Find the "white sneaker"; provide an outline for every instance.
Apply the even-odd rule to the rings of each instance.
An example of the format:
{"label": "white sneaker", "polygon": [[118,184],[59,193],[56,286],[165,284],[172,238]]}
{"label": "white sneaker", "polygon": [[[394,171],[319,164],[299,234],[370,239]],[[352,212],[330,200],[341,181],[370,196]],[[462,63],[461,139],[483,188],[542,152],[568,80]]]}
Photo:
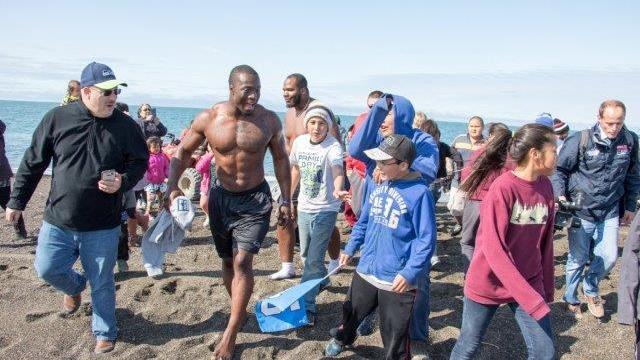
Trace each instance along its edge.
{"label": "white sneaker", "polygon": [[432,267],[437,265],[441,262],[440,261],[438,256],[432,256],[431,259],[431,265]]}
{"label": "white sneaker", "polygon": [[162,267],[158,267],[147,265],[145,265],[145,268],[149,277],[157,278],[163,275],[163,272]]}
{"label": "white sneaker", "polygon": [[272,280],[278,280],[289,279],[295,277],[295,271],[296,270],[292,269],[281,268],[278,272],[272,274],[268,277]]}

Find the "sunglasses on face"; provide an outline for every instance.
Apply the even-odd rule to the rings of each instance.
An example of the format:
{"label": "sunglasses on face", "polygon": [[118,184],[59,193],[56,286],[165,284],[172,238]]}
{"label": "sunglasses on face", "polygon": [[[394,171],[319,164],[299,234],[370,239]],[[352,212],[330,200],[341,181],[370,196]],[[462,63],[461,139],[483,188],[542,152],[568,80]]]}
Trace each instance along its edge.
{"label": "sunglasses on face", "polygon": [[119,95],[121,93],[121,89],[117,88],[111,89],[106,90],[102,89],[96,87],[95,89],[97,89],[102,95],[106,97],[110,96],[115,93],[115,95]]}

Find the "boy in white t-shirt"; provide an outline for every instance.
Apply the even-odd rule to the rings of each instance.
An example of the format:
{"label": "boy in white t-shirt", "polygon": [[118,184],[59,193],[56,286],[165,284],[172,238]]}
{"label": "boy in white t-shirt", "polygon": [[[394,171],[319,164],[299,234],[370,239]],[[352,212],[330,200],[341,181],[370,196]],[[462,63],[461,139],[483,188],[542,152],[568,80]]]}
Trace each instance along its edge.
{"label": "boy in white t-shirt", "polygon": [[[340,144],[330,133],[332,122],[328,111],[321,107],[316,107],[308,110],[304,119],[306,128],[308,133],[300,136],[293,142],[290,158],[291,167],[292,191],[300,182],[300,192],[297,210],[297,219],[300,237],[301,257],[304,263],[304,269],[301,282],[324,277],[327,273],[324,262],[325,255],[341,204],[340,196],[343,186],[344,179],[343,166],[343,152]],[[316,311],[315,300],[319,290],[317,286],[304,297],[309,320],[313,325]]]}

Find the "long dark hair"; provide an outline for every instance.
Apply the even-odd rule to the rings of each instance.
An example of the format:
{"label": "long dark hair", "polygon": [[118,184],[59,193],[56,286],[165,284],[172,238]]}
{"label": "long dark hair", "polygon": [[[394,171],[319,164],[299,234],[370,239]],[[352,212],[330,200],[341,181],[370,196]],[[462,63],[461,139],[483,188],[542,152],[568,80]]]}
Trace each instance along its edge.
{"label": "long dark hair", "polygon": [[554,130],[546,126],[538,124],[527,124],[519,129],[513,136],[509,149],[510,156],[518,165],[522,165],[526,160],[530,149],[542,150],[545,144],[550,143],[555,145],[556,138]]}
{"label": "long dark hair", "polygon": [[473,194],[491,172],[496,171],[504,167],[508,154],[512,160],[520,166],[526,161],[530,149],[534,148],[538,150],[542,150],[543,146],[548,143],[555,144],[556,139],[554,131],[550,128],[546,126],[538,124],[527,124],[522,127],[512,135],[511,131],[505,126],[497,126],[492,129],[492,136],[485,148],[485,152],[477,158],[473,165],[472,172],[459,188],[469,194]]}
{"label": "long dark hair", "polygon": [[486,144],[484,152],[477,158],[472,166],[472,171],[468,178],[463,183],[460,188],[469,194],[473,194],[487,177],[491,173],[504,167],[506,161],[512,134],[510,130],[505,126],[494,126],[492,129],[492,135],[490,139]]}

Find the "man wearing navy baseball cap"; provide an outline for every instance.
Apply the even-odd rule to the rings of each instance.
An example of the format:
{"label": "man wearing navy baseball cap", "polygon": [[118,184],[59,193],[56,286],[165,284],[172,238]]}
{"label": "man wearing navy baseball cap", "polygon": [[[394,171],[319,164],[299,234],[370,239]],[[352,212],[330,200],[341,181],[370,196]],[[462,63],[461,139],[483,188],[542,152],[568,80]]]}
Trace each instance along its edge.
{"label": "man wearing navy baseball cap", "polygon": [[[35,268],[39,277],[63,293],[62,314],[66,316],[77,311],[81,303],[81,294],[89,281],[93,311],[92,331],[97,340],[94,352],[103,354],[114,349],[117,332],[115,310],[115,287],[113,269],[116,262],[120,227],[120,217],[123,193],[132,188],[145,173],[149,154],[140,129],[129,116],[115,108],[119,87],[127,84],[117,80],[112,70],[106,65],[92,62],[81,73],[81,100],[67,105],[55,107],[46,114],[34,132],[31,144],[25,153],[15,177],[14,190],[7,206],[6,217],[10,222],[18,221],[44,172],[53,158],[51,187],[36,250]],[[77,272],[72,268],[79,256],[85,273]]]}

